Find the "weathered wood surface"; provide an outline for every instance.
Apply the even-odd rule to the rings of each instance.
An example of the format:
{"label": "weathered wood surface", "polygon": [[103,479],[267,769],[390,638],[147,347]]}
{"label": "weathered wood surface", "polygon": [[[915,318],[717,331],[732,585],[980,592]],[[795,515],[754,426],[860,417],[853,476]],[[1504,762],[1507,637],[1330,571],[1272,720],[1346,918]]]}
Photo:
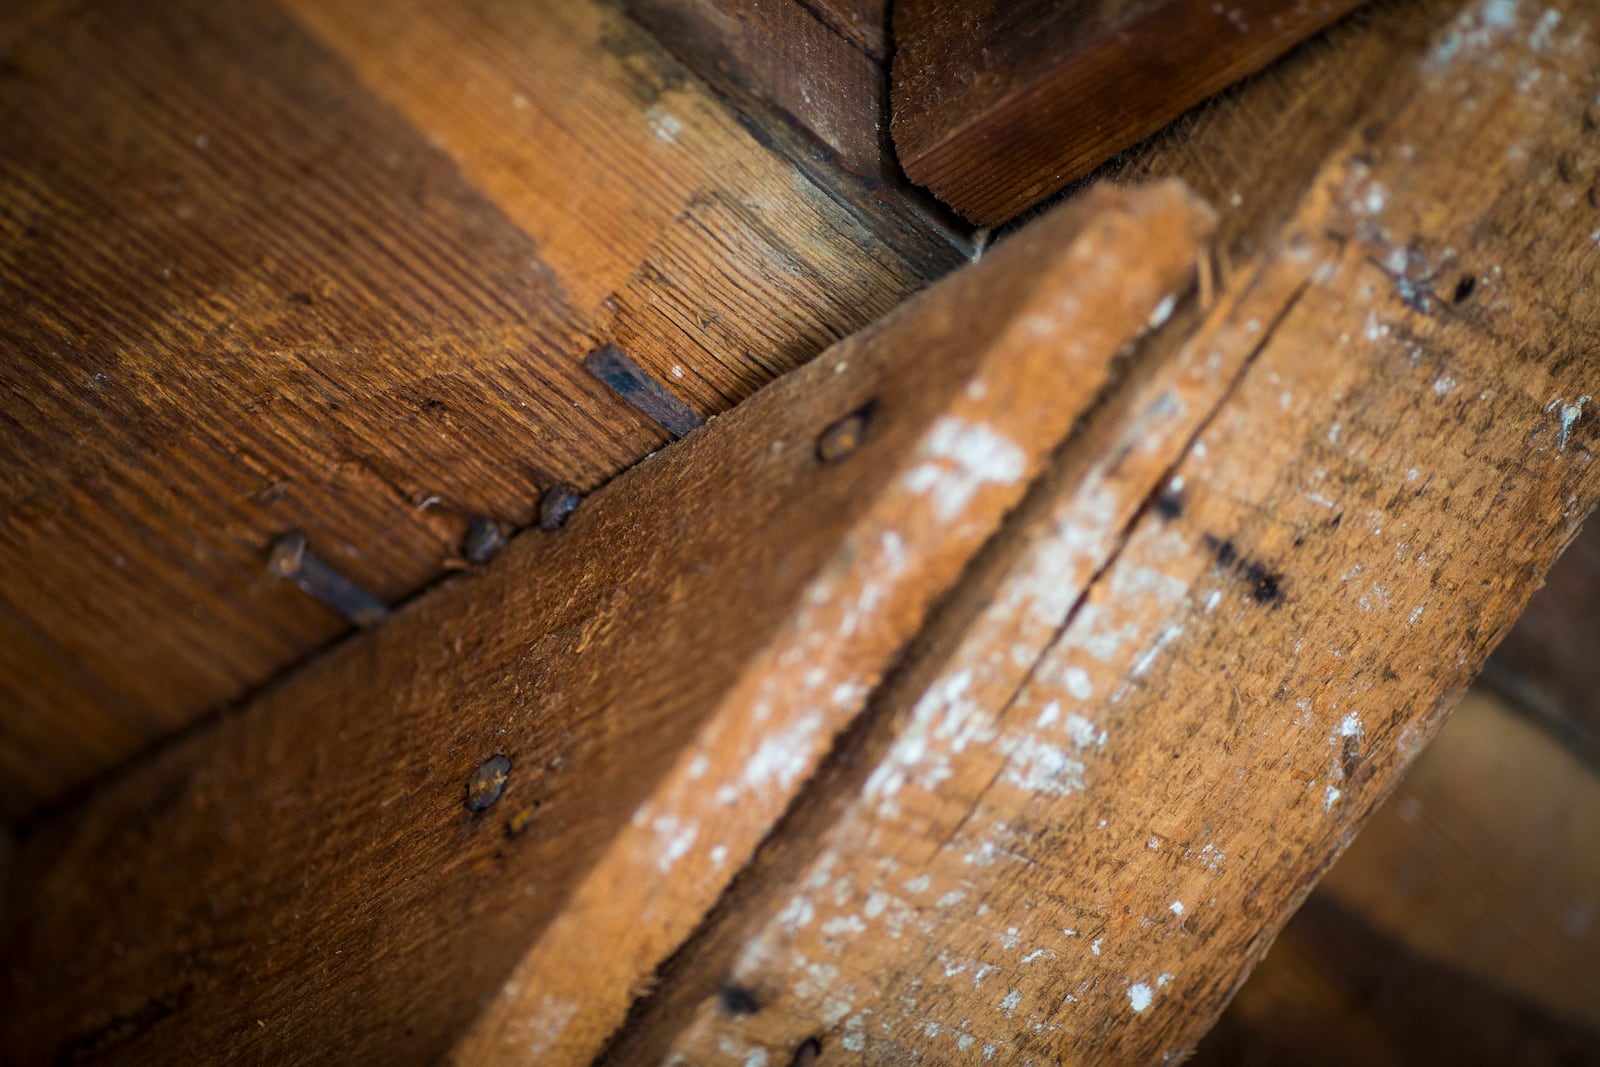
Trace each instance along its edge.
{"label": "weathered wood surface", "polygon": [[[1199,1049],[1199,1064],[1567,1064],[1600,1062],[1600,863],[1591,844],[1600,834],[1600,779],[1555,736],[1532,725],[1482,687],[1475,688],[1293,920]],[[1569,552],[1552,576],[1571,575]]]}
{"label": "weathered wood surface", "polygon": [[329,642],[347,624],[264,569],[272,539],[293,528],[358,584],[392,602],[460,564],[460,542],[474,516],[526,525],[542,490],[557,481],[593,488],[667,439],[582,369],[581,358],[613,341],[701,415],[716,413],[884,312],[960,255],[932,231],[890,227],[846,205],[787,160],[769,149],[647,34],[601,2],[389,3],[93,2],[10,4],[0,15],[0,455],[0,818],[60,796]]}
{"label": "weathered wood surface", "polygon": [[[929,610],[1108,381],[1116,358],[1191,278],[1210,214],[1173,184],[1133,194],[1109,190],[1075,205],[593,494],[556,534],[519,537],[493,565],[443,586],[269,690],[232,716],[112,783],[74,813],[36,831],[21,850],[5,938],[0,1045],[23,1063],[107,1053],[132,1062],[200,1061],[227,1054],[273,1062],[438,1057],[483,1012],[461,1060],[493,1059],[511,1041],[519,1062],[595,1052],[658,967],[709,909]],[[475,807],[503,783],[503,795],[480,815],[463,806],[473,777]],[[825,429],[852,418],[856,433]]]}
{"label": "weathered wood surface", "polygon": [[889,135],[887,3],[877,0],[629,0],[625,8],[698,74],[732,102],[760,137],[773,140],[814,179],[857,210],[878,221],[874,228],[887,237],[903,229],[915,234],[931,231],[943,239],[970,248],[971,233],[925,192],[904,180]]}
{"label": "weathered wood surface", "polygon": [[[940,635],[911,663],[689,948],[677,957],[612,1049],[613,1062],[783,1063],[814,1041],[822,1061],[1154,1062],[1197,1042],[1288,916],[1428,738],[1597,498],[1593,419],[1581,411],[1600,369],[1587,339],[1597,324],[1595,210],[1584,195],[1593,149],[1600,34],[1585,4],[1531,12],[1492,3],[1468,5],[1325,165],[1263,262],[1239,271],[1191,351],[1243,371],[1175,467],[1122,533],[1123,498],[1107,495],[1107,524],[1067,524],[1055,545],[1026,540],[942,616]],[[1083,596],[1032,579],[1074,570],[1046,557],[1109,530],[1115,542],[1102,573],[1082,558]],[[1097,503],[1081,484],[1061,508]]]}
{"label": "weathered wood surface", "polygon": [[1177,0],[1095,0],[1070,4],[1054,0],[901,0],[893,10],[896,49],[892,74],[892,134],[904,172],[972,222],[999,226],[1160,128],[1203,99],[1266,65],[1287,49],[1359,5],[1360,0],[1246,0],[1216,5]]}

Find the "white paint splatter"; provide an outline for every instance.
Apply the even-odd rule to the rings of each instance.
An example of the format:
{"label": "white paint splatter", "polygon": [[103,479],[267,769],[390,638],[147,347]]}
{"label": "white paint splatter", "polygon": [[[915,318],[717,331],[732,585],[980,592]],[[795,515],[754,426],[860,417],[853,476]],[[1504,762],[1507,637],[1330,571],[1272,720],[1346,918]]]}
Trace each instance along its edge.
{"label": "white paint splatter", "polygon": [[1070,757],[1060,748],[1029,736],[1021,739],[1014,750],[1004,776],[1005,780],[1025,790],[1066,795],[1084,788],[1084,764]]}
{"label": "white paint splatter", "polygon": [[1026,471],[1026,455],[1016,444],[987,425],[969,422],[947,415],[937,422],[924,442],[923,451],[930,458],[908,472],[903,483],[908,492],[931,495],[936,516],[942,521],[952,521],[963,512],[971,499],[986,484],[1011,484],[1022,478]]}
{"label": "white paint splatter", "polygon": [[1080,750],[1092,746],[1103,747],[1108,739],[1108,732],[1098,728],[1096,724],[1084,716],[1071,712],[1065,719],[1064,729],[1076,747]]}
{"label": "white paint splatter", "polygon": [[1334,786],[1328,785],[1325,790],[1324,807],[1324,811],[1329,812],[1342,795],[1341,790]]}
{"label": "white paint splatter", "polygon": [[998,1004],[999,1010],[1003,1012],[1007,1018],[1011,1018],[1015,1010],[1019,1005],[1021,1000],[1020,990],[1012,989],[1006,995]]}
{"label": "white paint splatter", "polygon": [[1572,428],[1582,415],[1583,409],[1591,400],[1591,396],[1585,395],[1570,403],[1560,398],[1550,404],[1546,411],[1559,408],[1558,416],[1560,427],[1558,451],[1564,451]]}
{"label": "white paint splatter", "polygon": [[1175,915],[1182,916],[1185,912],[1185,907],[1181,901],[1173,901],[1169,906],[1169,908]]}
{"label": "white paint splatter", "polygon": [[1081,668],[1075,667],[1069,667],[1062,673],[1062,681],[1069,694],[1078,700],[1087,701],[1093,696],[1093,689],[1090,678],[1087,672]]}
{"label": "white paint splatter", "polygon": [[645,114],[646,122],[657,139],[666,144],[676,144],[683,129],[682,122],[675,116],[657,107],[652,107]]}
{"label": "white paint splatter", "polygon": [[1105,938],[1101,937],[1094,940],[1091,945],[1091,951],[1094,956],[1101,956],[1101,947]]}
{"label": "white paint splatter", "polygon": [[1130,1006],[1133,1011],[1142,1013],[1149,1008],[1153,998],[1153,992],[1147,984],[1137,983],[1127,989],[1127,994],[1130,1000]]}

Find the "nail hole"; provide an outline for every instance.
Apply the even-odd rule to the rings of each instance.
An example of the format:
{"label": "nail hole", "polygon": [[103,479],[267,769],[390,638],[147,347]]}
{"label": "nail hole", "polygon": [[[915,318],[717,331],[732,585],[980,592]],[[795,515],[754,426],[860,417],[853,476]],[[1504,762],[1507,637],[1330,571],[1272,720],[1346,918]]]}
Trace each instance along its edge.
{"label": "nail hole", "polygon": [[1452,298],[1452,302],[1458,305],[1470,298],[1475,289],[1476,279],[1470,275],[1463,275],[1456,285]]}
{"label": "nail hole", "polygon": [[819,1040],[815,1038],[809,1038],[799,1045],[791,1062],[791,1067],[812,1067],[817,1061],[821,1053],[821,1045]]}
{"label": "nail hole", "polygon": [[857,451],[866,438],[876,401],[870,402],[830,424],[818,437],[816,447],[817,458],[823,463],[836,463],[848,458]]}

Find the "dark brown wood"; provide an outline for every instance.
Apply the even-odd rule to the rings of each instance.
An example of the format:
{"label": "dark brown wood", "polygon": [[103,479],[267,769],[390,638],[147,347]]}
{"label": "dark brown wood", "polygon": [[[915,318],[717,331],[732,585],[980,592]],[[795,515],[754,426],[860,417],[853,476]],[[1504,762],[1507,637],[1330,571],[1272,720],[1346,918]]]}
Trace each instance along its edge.
{"label": "dark brown wood", "polygon": [[1093,0],[1069,3],[1052,0],[900,0],[894,8],[896,50],[892,78],[893,139],[906,174],[974,223],[994,227],[1026,210],[1163,126],[1200,101],[1261,68],[1295,44],[1356,7],[1361,0],[1240,0],[1222,5],[1188,0]]}
{"label": "dark brown wood", "polygon": [[[278,1062],[437,1060],[478,1019],[460,1059],[488,1057],[511,1032],[517,1061],[559,1062],[574,1047],[596,1050],[656,969],[712,906],[939,597],[1019,498],[1050,452],[1103,393],[1119,355],[1191,278],[1210,214],[1172,182],[1150,190],[1093,195],[591,494],[556,533],[518,536],[491,565],[445,584],[98,792],[69,815],[36,828],[20,851],[0,953],[0,1047],[22,1064],[113,1052],[123,1062],[205,1062],[227,1054]],[[865,420],[853,447],[819,457],[817,437],[851,415]],[[536,1014],[576,986],[582,991],[554,1034]]]}
{"label": "dark brown wood", "polygon": [[890,139],[886,34],[889,5],[880,0],[628,0],[627,9],[743,114],[748,125],[783,148],[810,176],[872,222],[872,229],[886,241],[916,249],[927,241],[916,234],[930,234],[968,250],[972,245],[970,232],[924,192],[904,179]]}
{"label": "dark brown wood", "polygon": [[580,366],[584,355],[612,341],[702,416],[718,412],[887,310],[961,254],[927,229],[886,232],[813,181],[749,130],[646,33],[604,3],[224,3],[37,2],[0,11],[0,456],[0,817],[20,817],[257,686],[347,630],[346,621],[266,570],[274,538],[296,529],[351,582],[392,603],[465,563],[462,545],[474,520],[525,527],[543,490],[560,481],[591,490],[668,438]]}

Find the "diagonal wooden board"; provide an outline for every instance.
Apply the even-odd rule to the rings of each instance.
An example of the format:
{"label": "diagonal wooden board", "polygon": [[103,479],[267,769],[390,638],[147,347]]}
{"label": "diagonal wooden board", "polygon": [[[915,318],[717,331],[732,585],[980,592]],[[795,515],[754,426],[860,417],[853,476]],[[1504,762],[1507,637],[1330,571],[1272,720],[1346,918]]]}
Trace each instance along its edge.
{"label": "diagonal wooden board", "polygon": [[[24,1062],[107,1053],[132,1061],[215,1058],[224,1049],[277,1062],[440,1056],[488,1005],[469,1050],[505,1036],[551,1057],[597,1047],[734,876],[906,642],[1083,414],[1104,396],[1128,348],[1191,282],[1211,213],[1173,182],[1140,191],[1104,190],[1070,207],[597,492],[557,534],[519,537],[493,566],[443,587],[105,789],[22,844],[5,934],[0,1043]],[[511,761],[503,796],[482,814],[463,805],[474,770],[496,755]],[[857,420],[853,453],[830,427]],[[563,1020],[558,1033],[538,1013],[551,1005]]]}
{"label": "diagonal wooden board", "polygon": [[[1352,134],[1325,165],[1262,261],[1245,270],[1191,343],[1190,357],[1245,369],[1154,495],[1095,514],[1090,481],[1040,506],[1059,523],[1055,540],[1007,526],[1019,542],[983,583],[967,583],[941,620],[946,630],[876,703],[875,718],[791,812],[788,822],[610,1048],[610,1062],[782,1063],[813,1046],[823,1062],[1153,1062],[1182,1055],[1205,1031],[1274,934],[1428,737],[1600,495],[1593,463],[1594,421],[1583,398],[1596,391],[1596,211],[1580,193],[1595,178],[1593,105],[1600,51],[1594,12],[1575,2],[1535,13],[1495,3],[1463,5],[1391,104]],[[1050,558],[1132,513],[1102,572]],[[1082,584],[1053,590],[1037,620],[1039,575],[1065,573]]]}

